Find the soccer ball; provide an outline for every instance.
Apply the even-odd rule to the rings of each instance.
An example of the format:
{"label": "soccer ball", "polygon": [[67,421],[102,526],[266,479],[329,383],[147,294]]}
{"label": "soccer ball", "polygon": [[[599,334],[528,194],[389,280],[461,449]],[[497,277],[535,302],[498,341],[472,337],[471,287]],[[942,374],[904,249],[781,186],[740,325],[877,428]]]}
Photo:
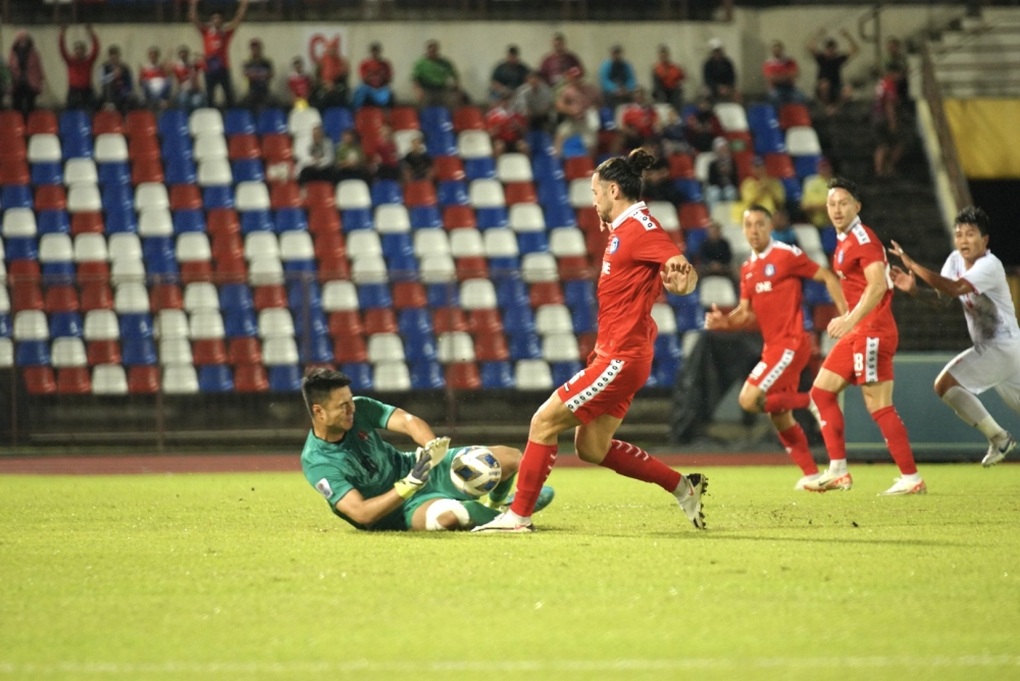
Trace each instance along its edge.
{"label": "soccer ball", "polygon": [[451,467],[451,477],[454,484],[458,489],[474,497],[480,497],[492,490],[499,483],[501,476],[501,464],[489,448],[481,446],[472,446],[460,450],[454,457]]}

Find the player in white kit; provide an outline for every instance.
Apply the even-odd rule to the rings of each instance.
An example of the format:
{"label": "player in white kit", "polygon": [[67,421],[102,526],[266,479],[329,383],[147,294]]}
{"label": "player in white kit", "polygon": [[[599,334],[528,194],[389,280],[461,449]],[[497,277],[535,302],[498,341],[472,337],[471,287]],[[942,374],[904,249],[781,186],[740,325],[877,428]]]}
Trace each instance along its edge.
{"label": "player in white kit", "polygon": [[891,268],[895,287],[915,296],[922,292],[917,286],[916,277],[933,287],[936,297],[959,298],[962,304],[973,346],[957,356],[946,365],[935,381],[934,391],[964,421],[981,432],[989,441],[988,450],[981,463],[985,468],[999,463],[1018,445],[1014,437],[997,423],[976,396],[993,387],[1014,411],[1020,413],[1020,330],[1002,262],[988,248],[989,217],[981,208],[967,207],[957,215],[954,227],[955,250],[948,257],[939,274],[915,263],[894,240],[888,252],[900,258],[906,269]]}

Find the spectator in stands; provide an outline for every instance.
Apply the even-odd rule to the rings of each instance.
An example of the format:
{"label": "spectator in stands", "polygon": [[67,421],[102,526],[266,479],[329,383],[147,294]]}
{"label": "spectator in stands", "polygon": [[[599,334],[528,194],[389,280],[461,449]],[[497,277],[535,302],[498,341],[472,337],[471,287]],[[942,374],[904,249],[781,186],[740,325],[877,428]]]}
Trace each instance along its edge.
{"label": "spectator in stands", "polygon": [[42,90],[44,78],[40,55],[27,31],[22,30],[17,33],[11,48],[8,63],[11,74],[12,96],[12,108],[21,111],[24,116],[35,109],[35,100]]}
{"label": "spectator in stands", "polygon": [[772,236],[774,240],[793,246],[799,246],[799,244],[796,233],[785,210],[779,209],[772,214],[773,232]]}
{"label": "spectator in stands", "polygon": [[597,95],[590,86],[583,82],[581,69],[576,67],[569,70],[557,90],[556,97],[556,110],[560,121],[557,127],[554,142],[556,153],[562,155],[564,144],[571,138],[578,138],[586,153],[591,154],[595,146],[597,129],[593,123],[593,118],[588,111],[597,105]]}
{"label": "spectator in stands", "polygon": [[620,120],[623,147],[626,153],[638,147],[649,146],[656,148],[659,146],[661,125],[655,107],[648,102],[645,88],[637,87],[634,92],[634,99],[633,103],[626,105]]}
{"label": "spectator in stands", "polygon": [[519,48],[515,45],[510,45],[507,51],[506,58],[495,66],[490,79],[490,101],[495,102],[505,97],[512,97],[515,91],[524,84],[531,69],[519,59]]}
{"label": "spectator in stands", "polygon": [[426,147],[423,136],[419,133],[412,138],[411,147],[402,160],[404,182],[426,180],[432,180],[434,176],[433,160]]}
{"label": "spectator in stands", "polygon": [[291,70],[288,74],[287,81],[287,86],[291,96],[291,101],[292,105],[301,102],[308,103],[314,86],[314,81],[311,76],[305,71],[304,60],[299,56],[293,59],[291,65]]}
{"label": "spectator in stands", "polygon": [[834,175],[831,163],[824,157],[820,157],[816,166],[817,170],[816,174],[810,175],[804,179],[802,191],[801,209],[806,219],[820,229],[830,225],[827,208],[828,184]]}
{"label": "spectator in stands", "polygon": [[653,102],[670,104],[677,112],[681,111],[683,104],[683,85],[686,75],[682,67],[671,60],[669,48],[663,44],[658,47],[658,60],[652,67],[652,79],[653,87],[652,92]]}
{"label": "spectator in stands", "polygon": [[614,108],[620,104],[628,103],[633,100],[634,92],[637,87],[637,81],[633,67],[623,56],[623,47],[617,44],[612,46],[610,50],[610,57],[603,62],[599,70],[599,82],[602,93],[604,105]]}
{"label": "spectator in stands", "polygon": [[199,81],[199,74],[201,70],[201,64],[196,60],[192,59],[189,46],[181,45],[177,51],[177,58],[172,65],[172,70],[177,86],[176,102],[177,106],[187,111],[206,106],[207,101]]}
{"label": "spectator in stands", "polygon": [[686,138],[686,129],[684,123],[676,109],[670,108],[661,123],[660,137],[664,156],[675,153],[691,153],[692,149]]}
{"label": "spectator in stands", "polygon": [[710,52],[709,56],[703,65],[702,74],[703,86],[708,89],[712,101],[739,101],[739,94],[736,88],[737,77],[735,67],[732,61],[725,53],[721,40],[714,38],[708,41]]}
{"label": "spectator in stands", "polygon": [[706,152],[711,150],[715,139],[723,135],[723,129],[714,111],[712,102],[709,97],[703,95],[698,98],[696,107],[687,117],[685,121],[685,134],[689,145],[699,152]]}
{"label": "spectator in stands", "polygon": [[705,193],[706,202],[711,206],[721,201],[735,201],[739,199],[739,181],[735,162],[730,148],[729,141],[724,137],[717,137],[713,143],[713,148],[714,157],[708,166],[708,178]]}
{"label": "spectator in stands", "polygon": [[842,104],[852,97],[851,85],[843,83],[842,70],[844,64],[859,52],[859,46],[848,31],[844,29],[840,32],[848,42],[849,52],[841,52],[836,40],[832,38],[825,40],[823,49],[818,49],[818,43],[825,33],[823,28],[808,41],[807,48],[814,58],[818,67],[816,83],[816,99],[829,115],[836,113]]}
{"label": "spectator in stands", "polygon": [[262,40],[256,38],[249,41],[250,55],[243,65],[243,71],[248,83],[248,92],[242,100],[242,105],[255,110],[259,110],[267,106],[274,106],[276,102],[271,90],[272,83],[275,73],[273,61],[265,56]]}
{"label": "spectator in stands", "polygon": [[134,104],[133,81],[131,71],[122,61],[120,48],[112,44],[108,49],[108,56],[107,61],[103,63],[101,79],[103,101],[105,108],[118,110],[123,113]]}
{"label": "spectator in stands", "polygon": [[369,56],[360,63],[359,70],[361,81],[354,94],[352,104],[355,109],[361,108],[367,103],[377,106],[388,107],[393,105],[393,94],[391,88],[391,84],[393,76],[392,67],[389,61],[381,56],[383,46],[378,42],[372,42],[369,47]]}
{"label": "spectator in stands", "polygon": [[318,57],[312,56],[316,66],[316,86],[313,96],[315,107],[322,109],[333,107],[347,106],[349,94],[349,73],[350,69],[348,60],[341,54],[339,37],[327,42],[324,52]]}
{"label": "spectator in stands", "polygon": [[731,245],[722,233],[722,229],[719,223],[711,220],[706,226],[706,235],[701,247],[697,270],[700,276],[719,275],[734,279],[734,271],[733,254]]}
{"label": "spectator in stands", "polygon": [[577,55],[566,49],[566,40],[562,33],[557,33],[553,35],[552,52],[544,57],[539,68],[542,77],[551,87],[555,88],[560,85],[569,70],[575,68],[580,71],[580,75],[584,76],[584,67]]}
{"label": "spectator in stands", "polygon": [[190,0],[188,18],[202,36],[203,40],[206,98],[209,105],[215,105],[215,91],[217,87],[222,89],[227,107],[234,107],[235,97],[229,63],[229,50],[230,42],[235,32],[242,22],[248,9],[249,0],[240,0],[236,13],[230,23],[224,24],[221,12],[212,13],[208,24],[201,23],[198,18],[197,7],[197,0]]}
{"label": "spectator in stands", "polygon": [[294,146],[295,166],[298,182],[303,184],[312,181],[320,181],[337,182],[335,150],[332,141],[325,134],[321,124],[317,124],[312,129],[311,137],[302,144],[296,142]]}
{"label": "spectator in stands", "polygon": [[777,107],[789,103],[803,103],[806,99],[803,94],[796,86],[796,81],[799,74],[799,67],[796,61],[785,53],[785,45],[780,41],[776,40],[771,43],[771,55],[763,64],[762,71],[769,88],[768,95],[771,102]]}
{"label": "spectator in stands", "polygon": [[528,122],[524,115],[513,108],[511,100],[511,93],[507,92],[494,102],[485,115],[485,121],[488,133],[492,139],[494,156],[498,156],[506,152],[530,153],[525,138],[528,128]]}
{"label": "spectator in stands", "polygon": [[749,206],[757,204],[765,207],[774,215],[777,211],[785,207],[786,196],[784,187],[779,180],[768,175],[764,162],[761,157],[755,156],[752,161],[752,173],[743,180],[740,186],[740,198],[743,205],[742,212]]}
{"label": "spectator in stands", "polygon": [[874,171],[877,177],[890,177],[895,175],[898,163],[902,155],[908,130],[904,122],[904,108],[900,93],[900,85],[903,75],[897,64],[893,64],[890,69],[876,86],[875,97],[872,108],[871,119],[878,143],[874,153]]}
{"label": "spectator in stands", "polygon": [[354,129],[346,129],[341,134],[340,141],[335,150],[337,177],[336,182],[347,179],[355,179],[368,180],[366,157],[357,133]]}
{"label": "spectator in stands", "polygon": [[144,105],[156,111],[164,110],[169,105],[172,82],[165,63],[160,59],[161,53],[159,47],[151,46],[147,52],[147,61],[140,66],[139,73],[139,84],[142,94]]}
{"label": "spectator in stands", "polygon": [[399,156],[392,129],[387,125],[382,125],[379,130],[379,136],[374,145],[369,165],[373,179],[399,180],[401,175],[401,160]]}
{"label": "spectator in stands", "polygon": [[414,63],[411,76],[415,86],[417,100],[423,106],[446,106],[451,109],[463,103],[463,96],[461,92],[458,71],[452,62],[441,55],[439,42],[435,39],[427,41],[425,54]]}
{"label": "spectator in stands", "polygon": [[66,104],[67,109],[81,109],[92,110],[96,108],[96,97],[92,82],[93,69],[99,53],[100,45],[98,37],[91,24],[87,24],[86,29],[91,40],[91,46],[87,48],[84,41],[78,40],[74,42],[72,51],[68,51],[66,39],[66,25],[61,25],[59,35],[59,44],[61,55],[67,66],[68,90]]}
{"label": "spectator in stands", "polygon": [[909,67],[906,55],[903,49],[902,41],[898,38],[892,37],[886,41],[886,53],[883,60],[883,73],[887,73],[891,71],[895,68],[902,76],[898,86],[898,92],[902,101],[907,101],[909,98],[909,83],[908,79]]}
{"label": "spectator in stands", "polygon": [[669,163],[659,156],[649,168],[645,170],[642,179],[642,191],[641,198],[645,201],[661,201],[668,202],[676,206],[683,202],[686,198],[673,182],[669,174]]}
{"label": "spectator in stands", "polygon": [[553,91],[538,71],[530,71],[525,82],[515,93],[513,105],[515,109],[527,118],[531,130],[543,130],[547,132],[552,132],[554,126],[555,98]]}

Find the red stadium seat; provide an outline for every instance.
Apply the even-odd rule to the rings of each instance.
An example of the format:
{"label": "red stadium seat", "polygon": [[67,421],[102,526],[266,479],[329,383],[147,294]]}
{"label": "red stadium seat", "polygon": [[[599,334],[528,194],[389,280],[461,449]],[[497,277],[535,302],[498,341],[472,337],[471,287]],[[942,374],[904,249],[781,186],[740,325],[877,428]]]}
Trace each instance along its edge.
{"label": "red stadium seat", "polygon": [[386,308],[370,308],[363,311],[363,326],[366,335],[381,333],[397,333],[397,325],[393,310]]}
{"label": "red stadium seat", "polygon": [[197,186],[190,184],[170,185],[169,192],[170,209],[174,211],[181,210],[200,210],[203,206],[201,192]]}
{"label": "red stadium seat", "polygon": [[458,280],[463,281],[469,279],[476,278],[489,279],[488,260],[483,256],[466,256],[455,259],[455,265]]}
{"label": "red stadium seat", "polygon": [[238,257],[243,257],[243,244],[239,233],[218,233],[214,235],[211,241],[211,254],[214,260],[231,259]]}
{"label": "red stadium seat", "polygon": [[267,163],[276,163],[293,160],[293,155],[291,141],[290,137],[285,134],[269,134],[262,137],[262,156]]}
{"label": "red stadium seat", "polygon": [[455,390],[477,390],[481,388],[481,381],[477,364],[474,362],[456,362],[447,365],[445,370],[447,386]]}
{"label": "red stadium seat", "polygon": [[350,265],[348,261],[345,257],[328,257],[319,259],[319,277],[321,281],[342,280],[350,280]]}
{"label": "red stadium seat", "polygon": [[247,264],[242,254],[231,257],[224,257],[214,262],[214,277],[217,283],[242,283],[247,281],[248,271]]}
{"label": "red stadium seat", "polygon": [[394,106],[390,112],[390,125],[395,130],[415,130],[420,129],[420,124],[417,109],[411,106]]}
{"label": "red stadium seat", "polygon": [[104,281],[109,279],[110,272],[109,263],[102,261],[87,261],[83,262],[79,262],[77,266],[77,272],[79,281]]}
{"label": "red stadium seat", "polygon": [[0,157],[0,185],[28,185],[30,182],[30,176],[29,169],[24,157],[19,158]]}
{"label": "red stadium seat", "polygon": [[472,335],[483,334],[502,334],[504,329],[500,313],[498,309],[476,309],[469,311],[468,317],[468,330]]}
{"label": "red stadium seat", "polygon": [[442,181],[451,181],[464,180],[465,176],[463,164],[460,158],[455,156],[438,156],[434,158],[434,168],[437,180]]}
{"label": "red stadium seat", "polygon": [[129,138],[128,145],[128,154],[133,163],[142,160],[157,160],[161,159],[161,150],[159,144],[159,139],[154,135],[145,135],[139,134]]}
{"label": "red stadium seat", "polygon": [[71,234],[76,235],[86,233],[102,233],[105,229],[104,224],[103,213],[98,212],[82,212],[71,214]]}
{"label": "red stadium seat", "polygon": [[505,202],[508,206],[519,203],[538,203],[536,191],[533,182],[509,182],[504,185]]}
{"label": "red stadium seat", "polygon": [[562,289],[558,281],[550,282],[538,282],[531,285],[529,298],[533,308],[548,304],[564,304],[564,299]]}
{"label": "red stadium seat", "polygon": [[695,177],[695,172],[693,159],[689,154],[681,153],[673,153],[668,158],[670,173],[670,177],[675,179],[679,178],[690,179]]}
{"label": "red stadium seat", "polygon": [[14,161],[25,161],[27,157],[27,148],[24,137],[18,136],[6,136],[10,133],[0,133],[0,159],[8,159]]}
{"label": "red stadium seat", "polygon": [[124,134],[125,130],[124,121],[120,113],[115,110],[104,110],[97,111],[93,118],[93,135],[97,135],[109,133]]}
{"label": "red stadium seat", "polygon": [[234,338],[229,340],[228,356],[230,364],[235,366],[255,364],[262,364],[261,344],[258,338],[248,337]]}
{"label": "red stadium seat", "polygon": [[335,233],[340,231],[342,225],[340,215],[335,206],[330,207],[323,207],[309,208],[307,217],[309,226],[309,231],[314,235],[328,233]]}
{"label": "red stadium seat", "polygon": [[475,356],[477,361],[507,361],[509,358],[509,352],[505,335],[501,332],[489,332],[487,333],[479,333],[474,335],[474,346]]}
{"label": "red stadium seat", "polygon": [[73,394],[82,395],[91,393],[91,380],[88,367],[65,367],[58,369],[56,382],[58,394]]}
{"label": "red stadium seat", "polygon": [[315,257],[320,261],[331,261],[340,258],[346,257],[345,239],[341,232],[326,232],[313,235]]}
{"label": "red stadium seat", "polygon": [[41,310],[45,309],[44,299],[41,289],[36,281],[20,281],[14,284],[11,288],[11,303],[12,309],[16,312],[26,310]]}
{"label": "red stadium seat", "polygon": [[113,293],[107,281],[87,281],[81,284],[81,308],[82,312],[99,309],[113,309]]}
{"label": "red stadium seat", "polygon": [[582,156],[570,157],[564,160],[564,174],[568,182],[575,179],[589,179],[594,172],[594,164],[591,156]]}
{"label": "red stadium seat", "polygon": [[261,364],[240,364],[235,367],[234,377],[235,391],[239,393],[260,393],[268,391],[269,385],[265,369]]}
{"label": "red stadium seat", "polygon": [[753,149],[740,152],[733,153],[734,164],[736,167],[738,178],[741,182],[752,174],[752,164],[754,156]]}
{"label": "red stadium seat", "polygon": [[131,171],[131,178],[132,184],[137,185],[143,183],[164,183],[165,177],[161,161],[157,158],[137,158],[132,162]]}
{"label": "red stadium seat", "polygon": [[87,342],[86,349],[87,361],[90,366],[94,366],[100,364],[120,364],[122,360],[122,356],[119,342],[116,340],[95,340]]}
{"label": "red stadium seat", "polygon": [[764,162],[767,173],[774,178],[783,179],[795,177],[795,171],[790,156],[785,153],[769,153],[764,155]]}
{"label": "red stadium seat", "polygon": [[77,290],[72,284],[49,286],[45,294],[44,307],[47,313],[58,312],[70,312],[79,310],[80,307]]}
{"label": "red stadium seat", "polygon": [[351,336],[336,337],[334,343],[334,357],[337,362],[343,363],[366,362],[368,358],[364,338],[357,335],[349,335]]}
{"label": "red stadium seat", "polygon": [[260,158],[262,153],[257,138],[254,134],[236,134],[231,136],[228,141],[228,158],[231,160],[256,159]]}
{"label": "red stadium seat", "polygon": [[424,289],[419,282],[398,281],[393,284],[392,296],[394,308],[398,310],[427,307],[427,298]]}
{"label": "red stadium seat", "polygon": [[364,327],[362,323],[360,313],[356,310],[333,311],[329,316],[328,323],[330,334],[334,339],[345,338],[351,336],[364,336]]}
{"label": "red stadium seat", "polygon": [[42,109],[34,109],[28,116],[26,123],[25,135],[29,136],[39,134],[58,134],[59,128],[57,117],[53,111]]}
{"label": "red stadium seat", "polygon": [[565,256],[557,259],[559,277],[561,281],[566,280],[572,280],[589,279],[593,276],[594,272],[587,256]]}
{"label": "red stadium seat", "polygon": [[181,262],[179,266],[180,268],[181,281],[185,284],[197,282],[207,282],[213,280],[212,271],[213,269],[212,262],[208,261],[199,260]]}
{"label": "red stadium seat", "polygon": [[453,123],[454,131],[458,133],[467,130],[485,130],[485,120],[484,115],[479,107],[469,105],[457,107],[453,112]]}
{"label": "red stadium seat", "polygon": [[64,187],[60,185],[41,185],[36,187],[34,202],[35,210],[65,210],[67,206],[67,202],[66,193]]}
{"label": "red stadium seat", "polygon": [[296,208],[301,207],[303,202],[300,187],[294,182],[279,182],[270,184],[270,202],[273,210],[278,210],[286,208]]}
{"label": "red stadium seat", "polygon": [[451,307],[433,308],[433,323],[434,331],[437,336],[443,333],[455,331],[466,331],[468,327],[463,311],[459,308]]}
{"label": "red stadium seat", "polygon": [[371,106],[366,106],[359,109],[355,112],[355,116],[354,125],[356,130],[361,137],[373,137],[377,136],[380,129],[385,123],[385,110],[379,107]]}
{"label": "red stadium seat", "polygon": [[223,339],[218,338],[216,339],[206,339],[196,340],[192,342],[193,361],[197,366],[224,364],[227,362],[227,353],[225,344]]}
{"label": "red stadium seat", "polygon": [[794,103],[788,103],[781,106],[779,112],[779,120],[780,128],[785,131],[788,128],[796,126],[812,126],[810,114],[807,108],[804,104]]}
{"label": "red stadium seat", "polygon": [[206,218],[207,222],[207,232],[214,237],[221,234],[240,234],[240,223],[236,210],[229,208],[216,208],[208,211]]}
{"label": "red stadium seat", "polygon": [[448,230],[460,228],[477,228],[477,222],[474,210],[471,206],[453,205],[446,207],[443,212],[443,220],[445,228]]}
{"label": "red stadium seat", "polygon": [[326,208],[335,210],[336,205],[335,196],[335,187],[333,183],[326,181],[313,181],[306,184],[304,188],[305,192],[305,198],[304,205],[308,210]]}
{"label": "red stadium seat", "polygon": [[25,125],[24,118],[20,111],[10,110],[0,111],[0,130],[4,131],[4,134],[8,134],[13,136],[22,137],[25,135]]}
{"label": "red stadium seat", "polygon": [[708,209],[704,203],[697,202],[681,203],[679,209],[679,218],[682,229],[689,229],[702,228],[710,222],[710,217]]}
{"label": "red stadium seat", "polygon": [[41,279],[41,269],[38,260],[14,260],[8,262],[7,268],[8,280],[12,285],[17,286],[27,285],[38,286]]}
{"label": "red stadium seat", "polygon": [[57,387],[52,368],[47,366],[32,366],[30,367],[25,367],[23,374],[26,388],[29,394],[34,395],[51,395],[57,393]]}
{"label": "red stadium seat", "polygon": [[404,189],[404,203],[409,207],[416,207],[437,205],[438,201],[435,186],[431,181],[425,180],[408,182]]}
{"label": "red stadium seat", "polygon": [[129,394],[154,394],[158,392],[160,384],[159,367],[155,366],[132,366],[128,368],[128,374],[127,378]]}
{"label": "red stadium seat", "polygon": [[253,287],[253,299],[255,308],[260,311],[267,308],[281,307],[279,308],[287,307],[286,291],[282,285],[265,285]]}
{"label": "red stadium seat", "polygon": [[125,119],[125,133],[129,138],[140,137],[154,137],[157,130],[157,124],[154,116],[152,112],[146,109],[137,109],[127,112]]}

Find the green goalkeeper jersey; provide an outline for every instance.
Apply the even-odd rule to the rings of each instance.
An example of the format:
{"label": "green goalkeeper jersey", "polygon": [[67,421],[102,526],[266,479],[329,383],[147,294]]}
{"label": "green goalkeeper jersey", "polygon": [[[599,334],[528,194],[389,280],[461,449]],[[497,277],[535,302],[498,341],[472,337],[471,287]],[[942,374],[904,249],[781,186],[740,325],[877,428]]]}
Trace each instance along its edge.
{"label": "green goalkeeper jersey", "polygon": [[408,474],[414,465],[415,453],[399,451],[380,436],[376,429],[385,428],[396,407],[362,396],[354,397],[355,413],[352,427],[339,442],[333,443],[320,439],[310,430],[301,455],[302,469],[307,480],[326,499],[334,513],[359,529],[386,530],[407,530],[407,525],[402,508],[398,508],[367,529],[336,510],[335,504],[352,489],[356,489],[367,499],[380,495],[393,488],[394,484]]}

